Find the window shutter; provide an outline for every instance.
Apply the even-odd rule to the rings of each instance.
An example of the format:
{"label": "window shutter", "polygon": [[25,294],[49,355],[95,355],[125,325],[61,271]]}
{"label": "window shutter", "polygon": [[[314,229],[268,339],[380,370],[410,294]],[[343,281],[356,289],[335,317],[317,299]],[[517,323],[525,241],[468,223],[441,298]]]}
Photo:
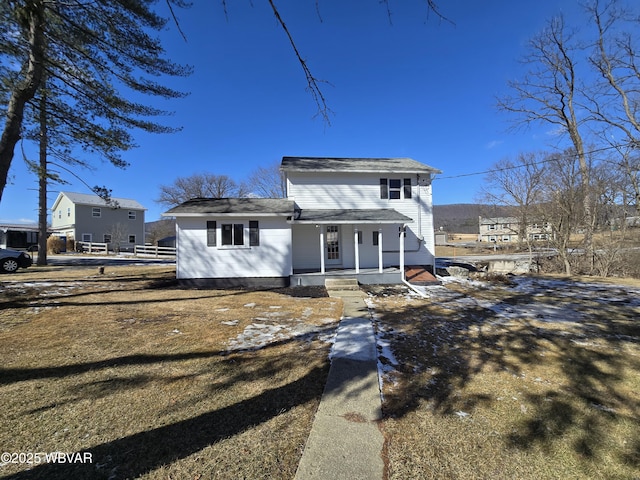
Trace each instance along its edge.
{"label": "window shutter", "polygon": [[259,246],[259,225],[258,221],[249,221],[250,246]]}
{"label": "window shutter", "polygon": [[380,198],[383,199],[388,199],[388,186],[387,179],[385,178],[381,178],[380,181]]}
{"label": "window shutter", "polygon": [[404,181],[404,198],[406,199],[410,199],[412,198],[411,185],[411,179],[409,178],[405,178]]}
{"label": "window shutter", "polygon": [[208,221],[206,222],[207,230],[207,246],[217,246],[217,234],[216,230],[217,226],[216,221]]}

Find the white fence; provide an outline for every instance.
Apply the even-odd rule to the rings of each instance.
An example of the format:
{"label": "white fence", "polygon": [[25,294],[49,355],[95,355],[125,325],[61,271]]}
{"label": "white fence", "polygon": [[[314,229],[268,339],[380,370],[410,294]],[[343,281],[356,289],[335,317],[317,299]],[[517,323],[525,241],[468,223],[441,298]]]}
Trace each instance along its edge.
{"label": "white fence", "polygon": [[[134,245],[134,256],[153,256],[157,258],[159,257],[176,256],[176,247],[162,247],[150,245]],[[89,242],[85,242],[77,241],[75,244],[76,251],[82,253],[109,255],[109,244],[105,243]]]}
{"label": "white fence", "polygon": [[176,247],[162,247],[150,245],[136,245],[134,248],[134,256],[147,255],[151,255],[156,257],[165,256],[176,256]]}
{"label": "white fence", "polygon": [[75,241],[75,248],[77,252],[85,253],[108,254],[108,243],[103,243],[89,242]]}

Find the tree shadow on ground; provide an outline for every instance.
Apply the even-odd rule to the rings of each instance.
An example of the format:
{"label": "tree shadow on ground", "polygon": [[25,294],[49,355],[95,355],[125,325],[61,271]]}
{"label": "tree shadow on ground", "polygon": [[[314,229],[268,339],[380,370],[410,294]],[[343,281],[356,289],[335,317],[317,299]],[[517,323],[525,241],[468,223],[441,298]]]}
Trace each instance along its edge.
{"label": "tree shadow on ground", "polygon": [[[640,340],[640,325],[636,320],[638,308],[629,308],[628,302],[603,298],[587,290],[566,300],[566,290],[541,286],[545,289],[524,293],[505,287],[508,292],[498,300],[489,301],[490,296],[474,298],[460,292],[441,300],[378,314],[377,324],[382,336],[390,340],[401,379],[399,387],[385,395],[384,414],[386,418],[402,417],[427,404],[437,415],[451,415],[461,411],[469,412],[480,407],[495,408],[499,394],[489,386],[481,393],[464,390],[486,372],[501,373],[514,378],[527,379],[531,371],[548,373],[550,378],[531,380],[542,385],[548,383],[548,388],[525,395],[523,406],[528,411],[524,419],[507,419],[514,428],[506,440],[508,448],[528,449],[533,447],[552,448],[553,442],[571,433],[572,449],[582,457],[594,458],[608,447],[600,441],[611,427],[626,422],[637,426],[634,437],[626,440],[629,445],[620,462],[640,466],[640,399],[632,385],[638,385],[640,357],[629,354],[629,347],[637,351]],[[548,304],[533,316],[519,315],[528,305]]]}
{"label": "tree shadow on ground", "polygon": [[[91,454],[92,462],[87,464],[53,463],[36,465],[32,469],[1,477],[8,479],[57,479],[134,478],[188,456],[216,443],[264,423],[300,405],[320,400],[329,371],[329,364],[327,360],[323,365],[308,367],[302,376],[278,387],[261,389],[259,394],[245,398],[233,404],[164,426],[153,428],[84,449],[81,454]],[[106,375],[117,375],[117,367],[156,365],[164,365],[185,360],[210,358],[219,360],[216,378],[208,387],[209,395],[215,396],[224,390],[236,388],[241,384],[246,384],[250,391],[256,390],[255,384],[278,384],[273,380],[294,363],[301,361],[298,347],[293,352],[270,361],[256,362],[255,352],[245,352],[223,355],[218,351],[157,355],[136,355],[114,358],[105,361],[36,369],[3,370],[1,377],[5,384],[40,379],[70,379],[87,372],[104,369]],[[174,380],[157,374],[135,376],[135,378],[110,378],[81,384],[82,380],[67,389],[69,394],[81,400],[95,400],[122,390],[141,389],[152,381]],[[262,350],[294,344],[305,344],[309,339],[308,334],[271,343]],[[328,334],[335,330],[335,325],[320,327],[313,335]],[[54,408],[65,404],[61,399],[42,409]],[[201,370],[193,374],[211,376],[211,371]],[[177,408],[188,409],[189,405],[182,402]],[[184,400],[198,403],[198,399]],[[348,382],[356,379],[344,379]]]}

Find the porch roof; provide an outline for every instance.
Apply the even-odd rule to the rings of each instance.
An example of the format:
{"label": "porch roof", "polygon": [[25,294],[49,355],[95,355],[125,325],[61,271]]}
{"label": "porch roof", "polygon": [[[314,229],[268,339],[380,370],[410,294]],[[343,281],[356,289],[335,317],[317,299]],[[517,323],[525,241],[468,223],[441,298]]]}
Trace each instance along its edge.
{"label": "porch roof", "polygon": [[292,200],[271,198],[194,198],[183,203],[173,208],[162,214],[164,216],[230,216],[291,216],[294,211],[294,203]]}
{"label": "porch roof", "polygon": [[310,224],[401,224],[411,222],[411,218],[404,215],[393,209],[327,209],[321,210],[301,209],[296,211],[296,215],[291,223]]}

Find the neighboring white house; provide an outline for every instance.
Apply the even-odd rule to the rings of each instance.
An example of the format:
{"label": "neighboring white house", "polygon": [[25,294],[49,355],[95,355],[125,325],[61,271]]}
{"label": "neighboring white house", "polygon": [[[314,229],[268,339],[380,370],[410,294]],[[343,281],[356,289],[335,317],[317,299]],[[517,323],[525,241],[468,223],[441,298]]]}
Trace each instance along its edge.
{"label": "neighboring white house", "polygon": [[[520,241],[520,220],[515,217],[485,217],[479,216],[479,241],[483,242],[498,243],[502,242],[507,243],[516,243]],[[550,224],[545,222],[533,222],[526,226],[525,233],[530,241],[548,240],[552,234],[552,230]]]}
{"label": "neighboring white house", "polygon": [[68,192],[60,192],[51,209],[51,228],[55,235],[71,240],[87,242],[118,244],[120,249],[131,249],[134,245],[144,243],[144,226],[145,208],[135,200],[120,198],[112,198],[110,203],[96,195]]}
{"label": "neighboring white house", "polygon": [[396,283],[401,282],[405,266],[421,266],[434,271],[434,235],[432,213],[432,176],[441,171],[408,158],[322,158],[284,157],[281,166],[287,189],[287,199],[244,198],[240,199],[192,199],[162,214],[176,218],[177,252],[177,279],[222,286],[241,285],[285,285],[322,284],[326,276],[348,273],[363,283]]}

